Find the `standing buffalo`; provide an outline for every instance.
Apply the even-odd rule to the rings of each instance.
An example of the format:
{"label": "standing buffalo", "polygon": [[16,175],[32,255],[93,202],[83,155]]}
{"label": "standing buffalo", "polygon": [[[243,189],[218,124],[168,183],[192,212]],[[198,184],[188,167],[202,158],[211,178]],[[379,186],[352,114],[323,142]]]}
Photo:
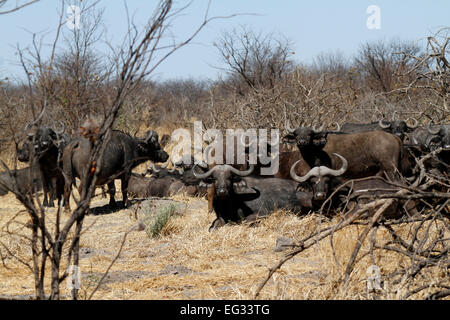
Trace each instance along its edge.
{"label": "standing buffalo", "polygon": [[[40,127],[28,133],[28,137],[18,149],[18,160],[24,162],[33,161],[32,166],[38,166],[41,173],[43,183],[44,195],[43,205],[53,207],[55,199],[61,200],[64,190],[64,178],[62,172],[62,154],[65,147],[71,139],[64,133],[64,126],[60,131],[47,127]],[[46,197],[50,194],[49,201]]]}
{"label": "standing buffalo", "polygon": [[352,179],[385,174],[392,178],[396,178],[400,159],[401,159],[402,141],[398,137],[383,131],[373,131],[350,134],[335,134],[309,128],[301,127],[294,129],[287,127],[289,134],[285,136],[283,140],[290,143],[296,143],[302,156],[310,167],[321,166],[326,166],[335,169],[342,167],[342,160],[333,154],[338,154],[344,157],[348,162],[348,167],[342,178]]}
{"label": "standing buffalo", "polygon": [[406,135],[411,132],[418,127],[418,122],[416,119],[412,118],[414,125],[409,125],[407,121],[399,120],[391,121],[381,120],[377,122],[367,123],[345,123],[338,131],[345,133],[355,133],[371,131],[382,130],[395,135],[399,137],[403,141]]}
{"label": "standing buffalo", "polygon": [[[114,207],[116,204],[114,197],[115,191],[114,179],[121,179],[122,192],[124,205],[128,207],[128,202],[127,191],[132,169],[143,162],[150,160],[156,162],[165,162],[169,156],[160,146],[158,139],[158,135],[155,131],[151,130],[146,133],[144,138],[140,138],[132,137],[124,132],[113,130],[110,139],[107,143],[100,166],[100,170],[97,177],[96,185],[100,185],[107,184],[110,196],[110,206]],[[92,176],[95,171],[94,164],[89,163],[90,154],[92,149],[92,140],[81,137],[71,142],[64,151],[63,160],[64,173],[66,176],[66,182],[64,191],[65,205],[66,210],[70,210],[69,201],[70,192],[75,176],[81,179],[88,174]],[[82,184],[80,184],[80,190],[82,190]]]}

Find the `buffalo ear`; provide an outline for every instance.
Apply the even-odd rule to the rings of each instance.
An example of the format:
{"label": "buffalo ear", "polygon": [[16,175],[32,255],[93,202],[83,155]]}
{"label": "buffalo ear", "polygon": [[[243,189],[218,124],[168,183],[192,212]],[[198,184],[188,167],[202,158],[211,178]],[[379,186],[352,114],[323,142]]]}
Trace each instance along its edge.
{"label": "buffalo ear", "polygon": [[236,194],[254,194],[258,193],[252,188],[248,187],[244,180],[239,181],[241,182],[237,182],[233,183],[233,189]]}
{"label": "buffalo ear", "polygon": [[290,133],[288,134],[282,138],[282,142],[284,143],[288,143],[291,144],[296,142],[295,135],[292,133]]}

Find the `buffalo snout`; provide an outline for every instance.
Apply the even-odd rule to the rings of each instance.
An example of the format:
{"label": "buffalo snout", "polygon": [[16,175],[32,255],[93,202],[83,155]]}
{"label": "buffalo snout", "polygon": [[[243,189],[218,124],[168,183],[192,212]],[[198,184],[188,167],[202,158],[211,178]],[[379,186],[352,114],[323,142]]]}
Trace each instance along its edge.
{"label": "buffalo snout", "polygon": [[301,146],[305,146],[309,145],[309,141],[308,141],[304,139],[298,139],[297,141],[297,145]]}
{"label": "buffalo snout", "polygon": [[226,188],[221,188],[217,189],[217,195],[220,199],[224,199],[228,196],[228,192]]}
{"label": "buffalo snout", "polygon": [[318,192],[314,194],[314,200],[317,200],[322,201],[326,199],[326,193],[324,192]]}
{"label": "buffalo snout", "polygon": [[156,162],[166,162],[169,158],[169,154],[163,150],[159,150],[161,151],[158,151],[157,156],[158,160],[157,158]]}

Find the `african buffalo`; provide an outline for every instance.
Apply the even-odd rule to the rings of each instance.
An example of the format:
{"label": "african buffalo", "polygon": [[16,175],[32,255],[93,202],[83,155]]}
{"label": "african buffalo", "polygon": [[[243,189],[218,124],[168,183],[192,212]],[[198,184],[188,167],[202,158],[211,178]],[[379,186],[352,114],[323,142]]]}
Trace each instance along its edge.
{"label": "african buffalo", "polygon": [[[265,150],[262,150],[258,139],[249,137],[242,133],[236,133],[231,139],[227,139],[223,141],[222,145],[216,144],[211,144],[205,148],[206,157],[205,162],[210,170],[216,165],[227,164],[238,170],[244,170],[248,169],[250,164],[254,164],[253,176],[261,176],[263,173],[268,176],[272,176],[272,174],[267,174],[270,170],[272,163],[268,155],[271,156],[272,148],[278,144],[279,137],[277,136],[275,143],[267,141],[265,145]],[[215,184],[210,184],[207,191],[208,205],[208,211],[212,212],[214,208],[213,207],[212,201],[215,191]],[[216,155],[216,150],[221,148],[222,153]]]}
{"label": "african buffalo", "polygon": [[406,134],[411,132],[418,127],[418,122],[416,119],[412,118],[414,125],[409,125],[407,121],[400,120],[390,121],[381,120],[377,122],[367,123],[346,123],[342,125],[338,131],[345,133],[357,133],[370,131],[383,130],[387,132],[395,135],[399,137],[403,141]]}
{"label": "african buffalo", "polygon": [[296,165],[302,161],[300,160],[293,164],[290,170],[290,175],[294,181],[301,183],[309,182],[313,196],[313,200],[318,202],[324,201],[332,190],[340,184],[341,184],[341,180],[335,178],[342,176],[346,171],[348,167],[348,163],[345,158],[338,154],[334,153],[334,155],[341,159],[342,165],[340,169],[336,170],[331,169],[325,166],[317,166],[311,169],[309,172],[302,176],[298,176],[295,171]]}
{"label": "african buffalo", "polygon": [[[389,183],[380,177],[370,177],[364,179],[347,181],[346,189],[350,191],[348,207],[349,211],[347,214],[349,216],[356,212],[361,206],[370,202],[384,195],[394,194],[402,188]],[[414,200],[401,200],[395,199],[393,203],[387,208],[383,214],[384,218],[399,218],[405,214],[411,216],[418,215],[417,207],[419,202]],[[373,215],[373,210],[368,213]]]}
{"label": "african buffalo", "polygon": [[166,171],[163,173],[160,171],[156,172],[150,177],[140,174],[132,173],[128,187],[128,191],[131,197],[132,196],[140,198],[174,196],[172,195],[183,193],[189,196],[201,196],[205,194],[206,190],[199,185],[200,180],[194,177],[190,170],[181,173],[176,170],[173,171]]}
{"label": "african buffalo", "polygon": [[292,129],[287,126],[288,134],[282,140],[289,143],[296,143],[302,156],[311,168],[317,166],[326,166],[335,169],[341,168],[342,162],[335,154],[339,154],[349,161],[347,170],[343,176],[346,179],[352,179],[386,174],[391,178],[397,178],[397,174],[402,147],[402,141],[398,137],[383,131],[373,131],[350,134],[336,134],[328,132],[324,132],[313,128],[303,127]]}
{"label": "african buffalo", "polygon": [[407,139],[405,142],[405,147],[408,152],[408,162],[415,166],[415,162],[414,158],[419,158],[437,150],[440,148],[444,149],[435,158],[427,160],[424,164],[426,168],[435,168],[443,172],[448,171],[450,163],[450,125],[448,124],[434,125],[430,123],[428,126],[418,128],[411,133],[407,135]]}
{"label": "african buffalo", "polygon": [[171,185],[180,180],[176,177],[171,175],[167,175],[163,177],[147,177],[143,175],[132,173],[129,181],[128,188],[128,192],[131,197],[143,198],[156,197],[166,197],[172,195],[170,191],[171,189]]}
{"label": "african buffalo", "polygon": [[[40,171],[43,183],[44,195],[43,205],[53,207],[55,199],[61,200],[64,190],[64,178],[62,172],[62,154],[65,146],[69,143],[70,139],[68,135],[64,133],[64,125],[60,132],[49,127],[40,127],[29,132],[27,138],[18,149],[18,160],[22,162],[28,162],[32,160],[32,166],[38,166]],[[50,194],[49,201],[46,197]]]}
{"label": "african buffalo", "polygon": [[196,166],[193,168],[195,176],[215,186],[215,191],[212,200],[213,208],[216,213],[216,217],[209,229],[210,231],[219,227],[229,222],[239,222],[243,220],[250,222],[255,220],[259,217],[267,216],[275,210],[280,209],[290,210],[297,213],[308,211],[312,206],[312,194],[304,192],[297,191],[297,182],[287,179],[256,177],[250,177],[254,169],[255,165],[250,165],[250,169],[243,171],[239,170],[230,165],[217,165],[204,173],[195,173]]}
{"label": "african buffalo", "polygon": [[0,196],[6,195],[9,192],[14,190],[13,186],[15,181],[17,187],[17,191],[22,194],[30,193],[34,193],[42,190],[42,181],[40,172],[39,167],[26,167],[26,168],[14,170],[11,170],[10,173],[6,172],[0,172]]}
{"label": "african buffalo", "polygon": [[[107,143],[100,168],[97,178],[96,185],[100,185],[107,184],[110,197],[110,206],[114,207],[116,204],[114,197],[115,191],[114,179],[121,179],[122,192],[124,205],[128,206],[127,190],[132,168],[148,160],[156,162],[165,162],[169,156],[160,146],[158,139],[158,135],[154,130],[147,131],[144,138],[137,138],[116,130],[112,130],[110,139]],[[96,164],[89,163],[90,154],[92,149],[92,140],[80,137],[69,144],[65,149],[63,155],[63,166],[66,177],[66,182],[64,191],[65,205],[66,210],[70,210],[69,202],[70,190],[76,176],[81,179],[87,175],[92,176],[95,171]],[[82,184],[80,184],[80,191],[82,188]]]}

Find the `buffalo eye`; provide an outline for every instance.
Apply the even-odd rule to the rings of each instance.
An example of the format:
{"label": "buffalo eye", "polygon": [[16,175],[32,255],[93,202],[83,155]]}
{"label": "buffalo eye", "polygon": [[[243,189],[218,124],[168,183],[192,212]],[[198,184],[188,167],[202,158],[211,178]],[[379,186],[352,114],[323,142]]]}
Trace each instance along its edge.
{"label": "buffalo eye", "polygon": [[287,143],[293,143],[295,142],[295,138],[296,138],[294,134],[291,133],[287,135],[282,138],[282,142]]}

